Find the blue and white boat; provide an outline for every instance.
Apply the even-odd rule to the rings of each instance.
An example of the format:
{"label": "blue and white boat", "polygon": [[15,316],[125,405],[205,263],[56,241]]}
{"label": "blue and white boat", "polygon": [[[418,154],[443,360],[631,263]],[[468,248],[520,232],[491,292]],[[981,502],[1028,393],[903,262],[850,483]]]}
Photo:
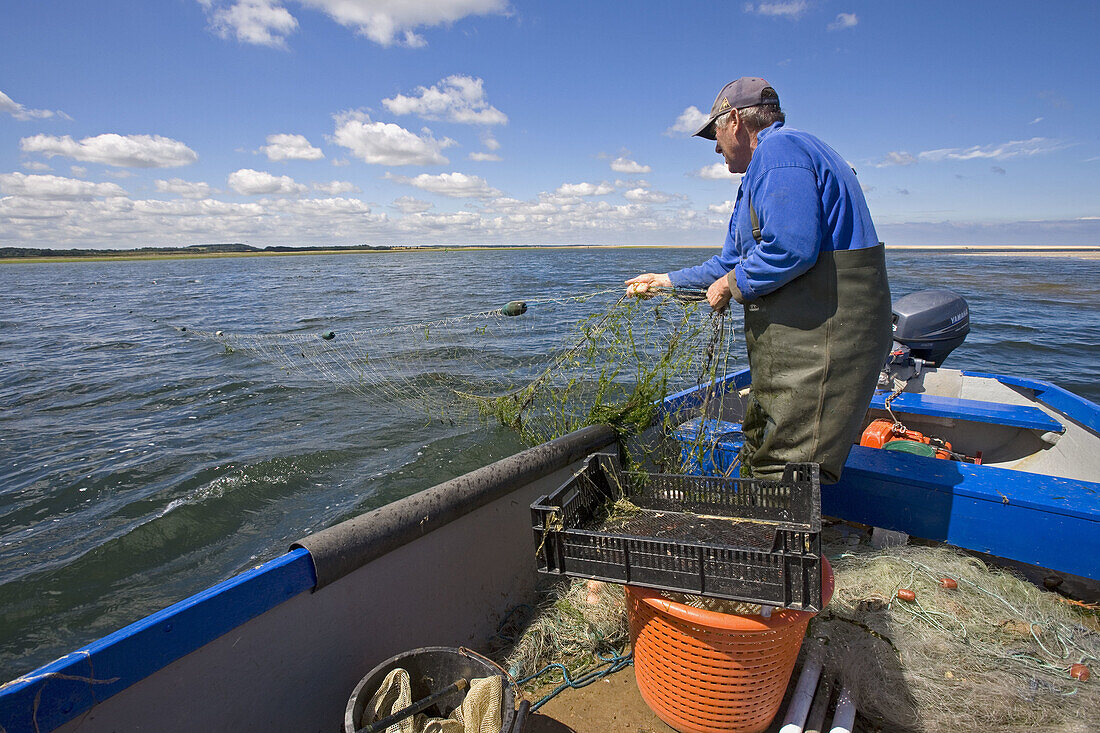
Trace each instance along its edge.
{"label": "blue and white boat", "polygon": [[[592,426],[527,450],[302,539],[284,555],[190,597],[0,687],[0,732],[13,733],[139,731],[339,731],[348,697],[358,681],[379,662],[405,650],[432,645],[482,647],[511,608],[535,598],[538,575],[533,561],[530,504],[566,481],[593,452],[618,450],[618,436],[606,426]],[[953,453],[981,458],[981,464],[863,446],[853,447],[840,483],[822,488],[823,514],[986,553],[1047,570],[1100,581],[1100,406],[1051,384],[1017,377],[955,370],[911,362],[900,352],[893,371],[867,409],[867,423],[884,418],[949,444]],[[698,470],[721,470],[737,447],[736,427],[751,387],[751,373],[743,369],[706,386],[721,398],[704,400],[704,387],[670,396],[662,406],[690,433],[710,428],[708,456]]]}

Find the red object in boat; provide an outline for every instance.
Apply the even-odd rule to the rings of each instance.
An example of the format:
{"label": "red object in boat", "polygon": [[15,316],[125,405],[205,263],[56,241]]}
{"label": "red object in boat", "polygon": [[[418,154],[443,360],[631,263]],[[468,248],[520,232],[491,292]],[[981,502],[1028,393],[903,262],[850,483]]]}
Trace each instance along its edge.
{"label": "red object in boat", "polygon": [[900,600],[912,603],[915,602],[916,596],[915,592],[910,589],[903,589],[905,588],[897,590],[897,598]]}
{"label": "red object in boat", "polygon": [[1069,673],[1071,677],[1085,683],[1090,678],[1090,670],[1085,664],[1076,663],[1070,666]]}
{"label": "red object in boat", "polygon": [[930,445],[936,449],[935,456],[940,459],[950,459],[951,444],[946,441],[934,440],[917,431],[909,430],[899,426],[887,419],[876,419],[869,424],[861,436],[860,445],[865,447],[884,448],[886,444],[895,440],[908,440]]}
{"label": "red object in boat", "polygon": [[952,590],[957,589],[958,585],[956,580],[949,577],[942,577],[939,582],[943,588]]}

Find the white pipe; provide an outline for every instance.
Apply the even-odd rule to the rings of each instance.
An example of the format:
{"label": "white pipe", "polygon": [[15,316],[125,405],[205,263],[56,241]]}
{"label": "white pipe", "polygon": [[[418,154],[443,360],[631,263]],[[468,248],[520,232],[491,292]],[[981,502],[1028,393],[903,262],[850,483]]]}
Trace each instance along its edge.
{"label": "white pipe", "polygon": [[851,733],[854,724],[856,712],[855,704],[848,686],[843,686],[838,697],[830,733]]}
{"label": "white pipe", "polygon": [[821,652],[819,647],[815,647],[808,655],[790,702],[780,733],[802,733],[808,712],[813,700],[814,694],[822,668]]}

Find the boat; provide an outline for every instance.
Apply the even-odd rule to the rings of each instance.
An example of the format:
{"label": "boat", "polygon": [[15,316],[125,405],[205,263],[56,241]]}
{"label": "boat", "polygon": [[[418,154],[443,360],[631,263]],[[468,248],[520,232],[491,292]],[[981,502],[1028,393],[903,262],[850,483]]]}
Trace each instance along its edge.
{"label": "boat", "polygon": [[[375,664],[407,650],[433,646],[482,648],[512,608],[535,599],[540,581],[533,554],[531,506],[580,471],[593,454],[618,455],[623,448],[614,429],[598,425],[583,428],[303,538],[284,554],[151,615],[0,687],[0,731],[7,733],[230,730],[333,731],[340,729],[350,693]],[[918,348],[895,349],[883,386],[868,406],[867,425],[883,419],[902,426],[907,443],[929,439],[933,454],[854,445],[839,484],[821,487],[822,514],[962,547],[1049,571],[1100,580],[1100,524],[1100,406],[1043,381],[945,368]],[[708,441],[699,472],[726,471],[737,444],[737,425],[751,386],[751,373],[744,369],[663,400],[663,438],[671,450],[691,451],[682,432],[705,433]],[[896,336],[905,330],[896,313]],[[949,333],[935,347],[959,336]]]}

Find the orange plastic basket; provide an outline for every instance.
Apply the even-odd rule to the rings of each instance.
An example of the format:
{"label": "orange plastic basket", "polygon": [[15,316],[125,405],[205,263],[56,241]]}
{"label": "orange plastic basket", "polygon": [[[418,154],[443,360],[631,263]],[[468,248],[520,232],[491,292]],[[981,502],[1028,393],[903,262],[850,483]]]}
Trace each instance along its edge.
{"label": "orange plastic basket", "polygon": [[[813,612],[776,610],[769,617],[731,615],[700,609],[663,598],[660,591],[627,585],[626,596],[636,678],[643,699],[662,720],[681,733],[756,733],[765,730],[777,713]],[[828,603],[833,591],[833,572],[826,558],[822,558],[822,606]]]}

